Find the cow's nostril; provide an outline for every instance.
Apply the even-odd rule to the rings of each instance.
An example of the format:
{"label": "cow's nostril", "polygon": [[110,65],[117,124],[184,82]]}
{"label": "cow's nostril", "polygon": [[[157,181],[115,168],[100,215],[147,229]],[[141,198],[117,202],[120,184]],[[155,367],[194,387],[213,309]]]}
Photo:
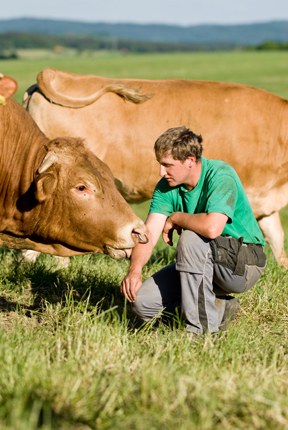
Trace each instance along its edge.
{"label": "cow's nostril", "polygon": [[133,231],[133,233],[136,237],[137,236],[139,243],[145,244],[148,243],[149,240],[147,235],[144,233],[140,233],[136,231]]}

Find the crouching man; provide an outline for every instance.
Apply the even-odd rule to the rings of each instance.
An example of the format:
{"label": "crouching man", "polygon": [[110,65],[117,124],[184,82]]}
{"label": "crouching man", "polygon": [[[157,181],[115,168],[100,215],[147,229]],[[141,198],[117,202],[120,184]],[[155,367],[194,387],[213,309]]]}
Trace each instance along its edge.
{"label": "crouching man", "polygon": [[[132,251],[129,271],[121,284],[121,292],[133,305],[134,311],[146,322],[165,311],[171,313],[180,308],[185,315],[187,331],[195,335],[202,335],[208,332],[212,334],[227,328],[227,322],[235,316],[240,307],[238,299],[229,294],[242,293],[254,286],[265,269],[266,259],[263,251],[264,239],[253,213],[238,175],[232,167],[223,161],[206,159],[202,154],[202,137],[183,126],[169,129],[158,138],[154,147],[162,178],[156,185],[146,223],[149,240],[147,244],[138,244]],[[165,243],[172,245],[174,231],[180,234],[176,255],[176,263],[162,269],[142,283],[142,268],[148,261],[161,234]]]}

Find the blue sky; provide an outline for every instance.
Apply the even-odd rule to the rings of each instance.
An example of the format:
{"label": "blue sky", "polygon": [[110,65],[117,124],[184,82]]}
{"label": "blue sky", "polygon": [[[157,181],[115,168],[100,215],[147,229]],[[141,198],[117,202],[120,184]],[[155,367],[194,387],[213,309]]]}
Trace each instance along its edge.
{"label": "blue sky", "polygon": [[288,0],[168,0],[82,0],[78,1],[56,0],[7,0],[0,10],[0,19],[24,17],[36,17],[95,22],[99,21],[108,22],[154,23],[184,25],[209,24],[230,24],[260,22],[275,20],[288,20]]}

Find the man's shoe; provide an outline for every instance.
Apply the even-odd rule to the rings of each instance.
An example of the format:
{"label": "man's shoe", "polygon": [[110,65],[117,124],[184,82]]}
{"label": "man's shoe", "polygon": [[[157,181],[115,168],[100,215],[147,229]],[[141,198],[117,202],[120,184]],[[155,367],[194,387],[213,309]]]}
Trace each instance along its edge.
{"label": "man's shoe", "polygon": [[232,297],[228,299],[225,299],[225,310],[220,324],[219,329],[223,331],[227,330],[228,326],[231,321],[235,319],[240,310],[240,303],[238,299],[234,297],[230,296]]}

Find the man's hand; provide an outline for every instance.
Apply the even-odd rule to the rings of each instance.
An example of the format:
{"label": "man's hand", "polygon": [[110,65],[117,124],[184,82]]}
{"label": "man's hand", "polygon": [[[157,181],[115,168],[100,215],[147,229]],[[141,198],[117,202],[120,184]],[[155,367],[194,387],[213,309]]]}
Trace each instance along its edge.
{"label": "man's hand", "polygon": [[135,300],[137,291],[139,290],[142,284],[142,278],[141,273],[135,273],[131,272],[133,273],[127,273],[129,274],[125,277],[120,286],[121,293],[126,297],[129,302],[134,302]]}
{"label": "man's hand", "polygon": [[165,243],[171,246],[173,246],[173,233],[175,229],[179,235],[181,234],[182,230],[183,229],[172,221],[171,217],[168,217],[165,223],[162,233],[162,237]]}
{"label": "man's hand", "polygon": [[129,302],[134,302],[136,298],[136,295],[142,284],[142,269],[149,259],[156,244],[163,230],[167,216],[162,214],[152,213],[148,215],[145,223],[147,230],[147,234],[149,241],[145,244],[138,243],[132,250],[130,261],[130,268],[129,272],[123,280],[120,286],[121,293],[126,297]]}

